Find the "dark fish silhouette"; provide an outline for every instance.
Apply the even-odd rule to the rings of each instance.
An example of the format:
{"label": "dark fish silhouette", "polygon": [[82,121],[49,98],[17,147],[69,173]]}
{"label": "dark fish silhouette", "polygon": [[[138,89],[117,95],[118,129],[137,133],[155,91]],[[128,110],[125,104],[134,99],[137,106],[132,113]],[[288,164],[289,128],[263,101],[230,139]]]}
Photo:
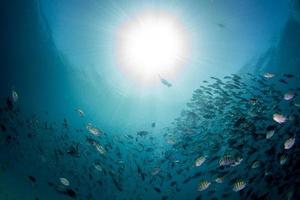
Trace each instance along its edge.
{"label": "dark fish silhouette", "polygon": [[216,25],[220,28],[224,29],[226,27],[223,23],[219,23]]}
{"label": "dark fish silhouette", "polygon": [[294,75],[290,74],[284,74],[283,76],[287,78],[294,78]]}
{"label": "dark fish silhouette", "polygon": [[150,133],[147,131],[141,131],[137,132],[137,134],[138,135],[142,137],[146,136]]}
{"label": "dark fish silhouette", "polygon": [[157,193],[161,193],[161,189],[157,187],[153,187],[153,188]]}
{"label": "dark fish silhouette", "polygon": [[30,175],[29,177],[28,175],[28,179],[33,183],[37,182],[36,181],[36,178],[35,177]]}
{"label": "dark fish silhouette", "polygon": [[151,125],[152,129],[153,128],[157,125],[156,124],[154,121]]}
{"label": "dark fish silhouette", "polygon": [[73,157],[78,157],[76,158],[80,157],[79,148],[78,149],[79,144],[77,144],[74,146],[75,145],[70,146],[67,152],[67,154],[68,154]]}
{"label": "dark fish silhouette", "polygon": [[160,80],[162,84],[168,87],[171,87],[172,85],[170,82],[163,78],[159,75]]}
{"label": "dark fish silhouette", "polygon": [[77,196],[76,192],[72,189],[67,189],[62,193],[72,198],[76,198]]}

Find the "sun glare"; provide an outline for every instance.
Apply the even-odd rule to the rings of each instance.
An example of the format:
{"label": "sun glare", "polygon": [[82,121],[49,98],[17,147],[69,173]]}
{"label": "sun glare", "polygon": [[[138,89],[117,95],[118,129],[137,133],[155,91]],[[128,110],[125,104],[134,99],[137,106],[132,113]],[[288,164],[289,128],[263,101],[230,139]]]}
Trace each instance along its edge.
{"label": "sun glare", "polygon": [[146,81],[156,80],[159,75],[172,75],[181,67],[186,59],[188,52],[188,43],[186,34],[183,27],[175,17],[166,14],[150,13],[143,13],[123,24],[118,33],[118,40],[117,44],[118,60],[121,67],[125,69],[126,73],[136,77],[141,80]]}

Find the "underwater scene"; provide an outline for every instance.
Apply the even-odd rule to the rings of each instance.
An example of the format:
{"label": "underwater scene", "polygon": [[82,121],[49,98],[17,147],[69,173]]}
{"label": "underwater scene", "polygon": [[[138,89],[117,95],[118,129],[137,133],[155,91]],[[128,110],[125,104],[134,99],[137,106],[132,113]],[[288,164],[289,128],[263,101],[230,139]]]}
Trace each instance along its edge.
{"label": "underwater scene", "polygon": [[2,0],[1,4],[0,33],[1,56],[0,79],[0,200],[214,200],[300,200],[300,0],[174,0],[170,1],[154,0],[14,0],[6,1]]}

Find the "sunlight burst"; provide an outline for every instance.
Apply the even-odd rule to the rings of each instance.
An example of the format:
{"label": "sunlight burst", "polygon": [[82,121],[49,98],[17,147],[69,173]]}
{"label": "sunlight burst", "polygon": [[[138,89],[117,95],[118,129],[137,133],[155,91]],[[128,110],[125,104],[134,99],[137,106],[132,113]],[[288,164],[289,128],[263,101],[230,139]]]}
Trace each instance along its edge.
{"label": "sunlight burst", "polygon": [[127,72],[136,77],[145,81],[156,79],[161,74],[168,75],[176,73],[177,68],[183,65],[188,53],[188,42],[186,34],[183,27],[175,17],[165,14],[159,13],[153,13],[143,13],[134,19],[127,22],[122,26],[118,33],[118,42],[117,46],[118,52],[118,57],[120,64],[125,70]]}

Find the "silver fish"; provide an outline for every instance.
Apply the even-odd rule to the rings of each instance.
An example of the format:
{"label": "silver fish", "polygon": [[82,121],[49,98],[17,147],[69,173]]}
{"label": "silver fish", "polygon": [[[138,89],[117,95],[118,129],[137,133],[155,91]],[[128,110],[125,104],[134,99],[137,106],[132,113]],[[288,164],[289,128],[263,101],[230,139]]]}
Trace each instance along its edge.
{"label": "silver fish", "polygon": [[271,131],[267,131],[266,135],[266,139],[269,139],[274,135],[275,131],[276,130],[269,130]]}
{"label": "silver fish", "polygon": [[275,75],[275,74],[267,72],[263,75],[264,77],[269,79],[274,77]]}
{"label": "silver fish", "polygon": [[70,184],[69,180],[63,177],[59,178],[60,182],[65,186],[69,186]]}
{"label": "silver fish", "polygon": [[287,101],[292,100],[294,98],[295,94],[291,92],[287,92],[289,93],[284,94],[284,99]]}
{"label": "silver fish", "polygon": [[205,162],[206,158],[205,156],[202,156],[198,157],[195,161],[195,166],[198,167],[200,166]]}
{"label": "silver fish", "polygon": [[285,123],[287,119],[284,115],[276,113],[274,114],[273,115],[273,120],[280,124]]}
{"label": "silver fish", "polygon": [[86,126],[86,129],[92,134],[96,136],[98,136],[100,133],[99,129],[95,127],[92,127],[94,126],[90,123],[89,122]]}
{"label": "silver fish", "polygon": [[211,183],[205,180],[203,181],[201,181],[198,186],[198,191],[203,191],[207,189],[210,185]]}
{"label": "silver fish", "polygon": [[295,143],[295,137],[292,137],[288,139],[284,142],[284,148],[287,150],[291,148],[292,148]]}
{"label": "silver fish", "polygon": [[238,180],[234,183],[233,187],[233,191],[237,192],[243,190],[246,186],[246,182],[242,180]]}

